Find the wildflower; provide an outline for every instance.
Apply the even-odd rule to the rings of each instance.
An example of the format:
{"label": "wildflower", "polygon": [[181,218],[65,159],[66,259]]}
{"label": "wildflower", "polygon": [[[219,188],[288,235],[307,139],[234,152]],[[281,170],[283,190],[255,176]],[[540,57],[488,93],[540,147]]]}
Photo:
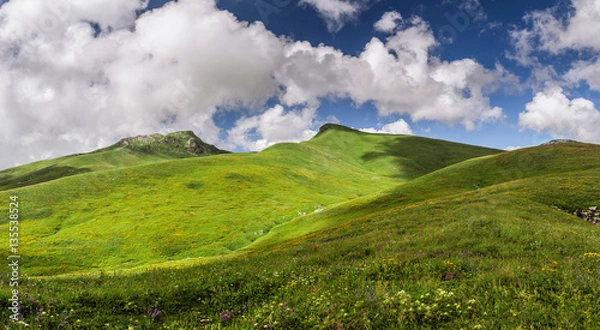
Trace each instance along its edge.
{"label": "wildflower", "polygon": [[151,317],[153,320],[158,317],[161,313],[161,311],[156,308],[155,308],[152,314],[151,313]]}
{"label": "wildflower", "polygon": [[225,322],[231,319],[231,315],[226,311],[222,311],[219,315],[220,318],[222,322]]}
{"label": "wildflower", "polygon": [[583,257],[586,258],[600,258],[600,253],[588,252],[586,253],[584,253]]}

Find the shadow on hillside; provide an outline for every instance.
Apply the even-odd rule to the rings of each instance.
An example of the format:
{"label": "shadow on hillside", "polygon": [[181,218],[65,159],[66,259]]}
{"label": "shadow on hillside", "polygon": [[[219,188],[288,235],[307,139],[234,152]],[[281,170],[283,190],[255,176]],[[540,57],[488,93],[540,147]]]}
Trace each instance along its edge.
{"label": "shadow on hillside", "polygon": [[5,175],[0,178],[0,191],[18,188],[54,180],[68,176],[91,172],[90,168],[77,168],[66,166],[60,166],[52,165],[36,171],[28,173],[24,175],[17,176]]}
{"label": "shadow on hillside", "polygon": [[410,180],[453,164],[458,163],[471,158],[478,157],[500,152],[502,151],[486,148],[466,145],[445,141],[410,136],[408,137],[399,137],[380,144],[380,151],[374,152],[367,152],[361,157],[365,164],[379,162],[390,162],[393,166],[393,170],[388,176],[399,179]]}

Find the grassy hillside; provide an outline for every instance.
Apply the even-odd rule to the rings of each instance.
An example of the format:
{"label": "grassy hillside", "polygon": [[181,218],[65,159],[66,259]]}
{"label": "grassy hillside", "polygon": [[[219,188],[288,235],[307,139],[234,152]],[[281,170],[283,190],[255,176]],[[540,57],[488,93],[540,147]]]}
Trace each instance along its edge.
{"label": "grassy hillside", "polygon": [[[87,276],[28,279],[25,283],[24,310],[26,321],[42,328],[55,328],[63,323],[67,328],[150,329],[190,329],[205,328],[266,329],[596,329],[600,327],[598,309],[600,293],[600,228],[562,210],[600,205],[600,146],[579,144],[561,144],[526,149],[469,160],[435,171],[393,188],[356,198],[281,224],[246,247],[222,258],[214,258],[204,264],[183,267],[184,263],[174,263],[133,274],[105,273]],[[284,158],[297,165],[292,152],[276,153],[277,149],[311,148],[310,143],[279,146],[260,155],[245,155],[246,162],[269,155],[280,163]],[[5,289],[2,293],[3,317],[7,317],[8,297]],[[318,158],[311,158],[310,166],[318,167]],[[361,165],[358,161],[351,165],[354,172]]]}
{"label": "grassy hillside", "polygon": [[[577,218],[571,215],[574,211],[600,205],[600,186],[595,184],[600,177],[600,145],[578,144],[548,145],[468,160],[439,170],[423,176],[387,191],[355,199],[325,212],[302,219],[297,219],[277,228],[248,248],[262,247],[265,245],[274,246],[286,240],[294,239],[315,231],[311,228],[323,229],[337,223],[346,222],[348,218],[373,217],[381,213],[392,212],[408,209],[418,209],[424,206],[429,206],[441,201],[461,207],[465,204],[478,204],[482,218],[486,218],[488,212],[511,208],[496,205],[507,199],[519,202],[513,206],[524,205],[532,205],[543,206],[547,212],[559,213],[562,217]],[[538,218],[533,211],[529,218]]]}
{"label": "grassy hillside", "polygon": [[[426,148],[428,152],[444,154],[444,160],[420,165],[418,173],[423,174],[459,160],[500,151],[408,136],[376,135],[341,129],[334,127],[311,141],[299,144],[279,144],[260,153],[223,155],[208,157],[164,160],[170,149],[158,149],[156,141],[151,141],[152,150],[138,144],[156,139],[152,136],[131,138],[99,152],[60,160],[79,167],[96,170],[0,193],[0,199],[7,199],[9,195],[18,195],[21,202],[20,214],[23,230],[27,232],[20,241],[21,247],[27,251],[28,275],[54,275],[63,273],[132,267],[170,260],[224,255],[242,248],[269,232],[272,227],[288,221],[358,197],[389,189],[417,174],[414,166],[405,171],[406,160],[413,157],[421,163],[426,162],[413,147],[399,147],[404,144]],[[396,153],[373,154],[387,144],[399,146]],[[131,163],[123,162],[134,152],[139,153],[144,150],[144,158]],[[107,155],[116,161],[92,162]],[[343,151],[337,143],[346,145]],[[157,162],[155,157],[162,157],[163,161]],[[6,220],[0,230],[7,228]]]}
{"label": "grassy hillside", "polygon": [[456,163],[472,158],[499,153],[499,150],[467,145],[445,141],[406,135],[400,135],[392,136],[388,135],[364,133],[353,130],[346,127],[332,124],[328,124],[323,126],[317,136],[306,143],[314,148],[362,169],[403,180],[410,180],[423,175]]}
{"label": "grassy hillside", "polygon": [[0,191],[32,185],[74,175],[109,169],[115,169],[163,161],[172,159],[214,155],[227,153],[203,142],[190,131],[172,133],[165,136],[157,134],[149,136],[141,136],[126,138],[111,146],[91,153],[66,156],[55,159],[37,162],[5,170],[0,171]]}

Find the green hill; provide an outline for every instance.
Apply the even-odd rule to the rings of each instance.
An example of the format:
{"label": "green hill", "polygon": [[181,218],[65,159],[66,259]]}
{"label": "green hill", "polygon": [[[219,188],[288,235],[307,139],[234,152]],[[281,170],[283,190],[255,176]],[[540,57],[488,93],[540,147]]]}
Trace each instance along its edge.
{"label": "green hill", "polygon": [[[435,204],[439,201],[459,207],[473,203],[477,204],[481,212],[481,219],[487,217],[488,212],[497,211],[510,212],[511,204],[496,205],[506,200],[519,201],[512,206],[516,209],[521,205],[542,207],[545,211],[554,214],[559,213],[562,218],[576,218],[571,214],[600,204],[600,185],[595,184],[600,178],[600,145],[577,143],[555,145],[553,144],[471,159],[430,173],[385,192],[352,200],[326,212],[303,219],[298,219],[278,228],[255,244],[260,247],[264,243],[275,245],[286,239],[301,237],[317,228],[321,229],[353,217],[372,217],[381,213],[398,212],[403,209],[420,209]],[[443,215],[454,210],[454,206],[442,211]],[[533,212],[527,217],[536,219],[537,215]]]}
{"label": "green hill", "polygon": [[[227,254],[249,244],[269,231],[273,226],[354,198],[391,188],[412,177],[469,157],[500,152],[495,150],[409,136],[378,135],[334,128],[305,143],[276,145],[260,153],[219,155],[210,157],[163,160],[169,156],[179,157],[183,152],[168,153],[171,149],[146,148],[143,143],[157,144],[152,136],[128,139],[97,153],[69,158],[63,161],[79,162],[79,168],[93,168],[90,157],[115,156],[120,162],[112,169],[97,170],[5,192],[0,196],[19,195],[23,206],[20,212],[27,235],[20,242],[28,251],[29,275],[46,275],[111,268],[128,267],[156,262]],[[132,152],[150,157],[159,155],[163,161],[140,160],[138,166],[122,166],[122,160]],[[430,153],[442,153],[444,158],[428,163],[426,158],[420,156],[419,147]],[[375,154],[386,145],[398,145],[397,151]],[[417,161],[409,161],[413,156]]]}
{"label": "green hill", "polygon": [[[598,305],[600,294],[600,227],[573,215],[596,212],[600,196],[600,145],[566,142],[506,152],[416,137],[368,134],[329,124],[312,140],[298,144],[280,144],[255,154],[231,154],[169,161],[126,168],[87,173],[0,193],[1,200],[17,194],[22,205],[23,272],[43,277],[23,279],[27,294],[22,300],[26,322],[41,328],[56,328],[63,324],[73,328],[196,329],[201,328],[272,329],[599,329]],[[1,293],[3,317],[8,317],[9,293]],[[76,271],[93,271],[79,276],[46,276]]]}
{"label": "green hill", "polygon": [[115,169],[151,163],[178,158],[186,158],[222,154],[227,152],[205,143],[190,131],[172,133],[165,136],[158,134],[125,138],[112,146],[89,153],[73,155],[45,161],[41,161],[6,170],[0,171],[0,190],[7,190],[36,184],[49,181],[68,176],[109,169]]}
{"label": "green hill", "polygon": [[403,180],[409,180],[459,162],[472,158],[494,154],[501,151],[487,148],[470,146],[462,144],[408,135],[391,135],[363,133],[340,125],[326,124],[320,130],[316,137],[306,143],[314,148],[362,169]]}

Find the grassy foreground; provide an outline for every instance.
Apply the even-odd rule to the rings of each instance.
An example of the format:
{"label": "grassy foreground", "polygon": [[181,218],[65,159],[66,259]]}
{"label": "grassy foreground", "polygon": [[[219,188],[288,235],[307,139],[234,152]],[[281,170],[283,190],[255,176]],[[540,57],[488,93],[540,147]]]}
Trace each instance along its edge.
{"label": "grassy foreground", "polygon": [[[377,189],[339,199],[330,207],[284,222],[232,253],[214,257],[192,266],[175,263],[153,267],[135,272],[114,271],[75,276],[24,277],[20,287],[24,318],[30,328],[53,329],[214,329],[229,328],[252,329],[600,329],[600,228],[568,213],[600,204],[600,146],[580,144],[565,144],[536,147],[448,164],[428,171],[429,161],[419,160],[411,170],[404,170],[410,160],[387,154],[374,161],[369,156],[353,164],[354,156],[343,162],[331,152],[322,155],[354,169],[343,174],[346,179],[351,171],[377,178]],[[326,131],[308,144],[277,146],[263,153],[279,160],[294,154],[288,151],[279,153],[278,149],[299,148],[321,151],[332,141],[318,140],[336,132]],[[9,293],[2,289],[2,319],[8,319]],[[354,138],[362,140],[363,134],[340,131]],[[318,189],[348,189],[332,187],[333,180]],[[134,172],[153,169],[152,165],[136,168]],[[244,156],[246,165],[257,154]],[[391,171],[398,163],[404,172]],[[217,161],[226,155],[203,159]],[[15,330],[25,325],[10,324]],[[31,192],[18,191],[22,197]]]}

